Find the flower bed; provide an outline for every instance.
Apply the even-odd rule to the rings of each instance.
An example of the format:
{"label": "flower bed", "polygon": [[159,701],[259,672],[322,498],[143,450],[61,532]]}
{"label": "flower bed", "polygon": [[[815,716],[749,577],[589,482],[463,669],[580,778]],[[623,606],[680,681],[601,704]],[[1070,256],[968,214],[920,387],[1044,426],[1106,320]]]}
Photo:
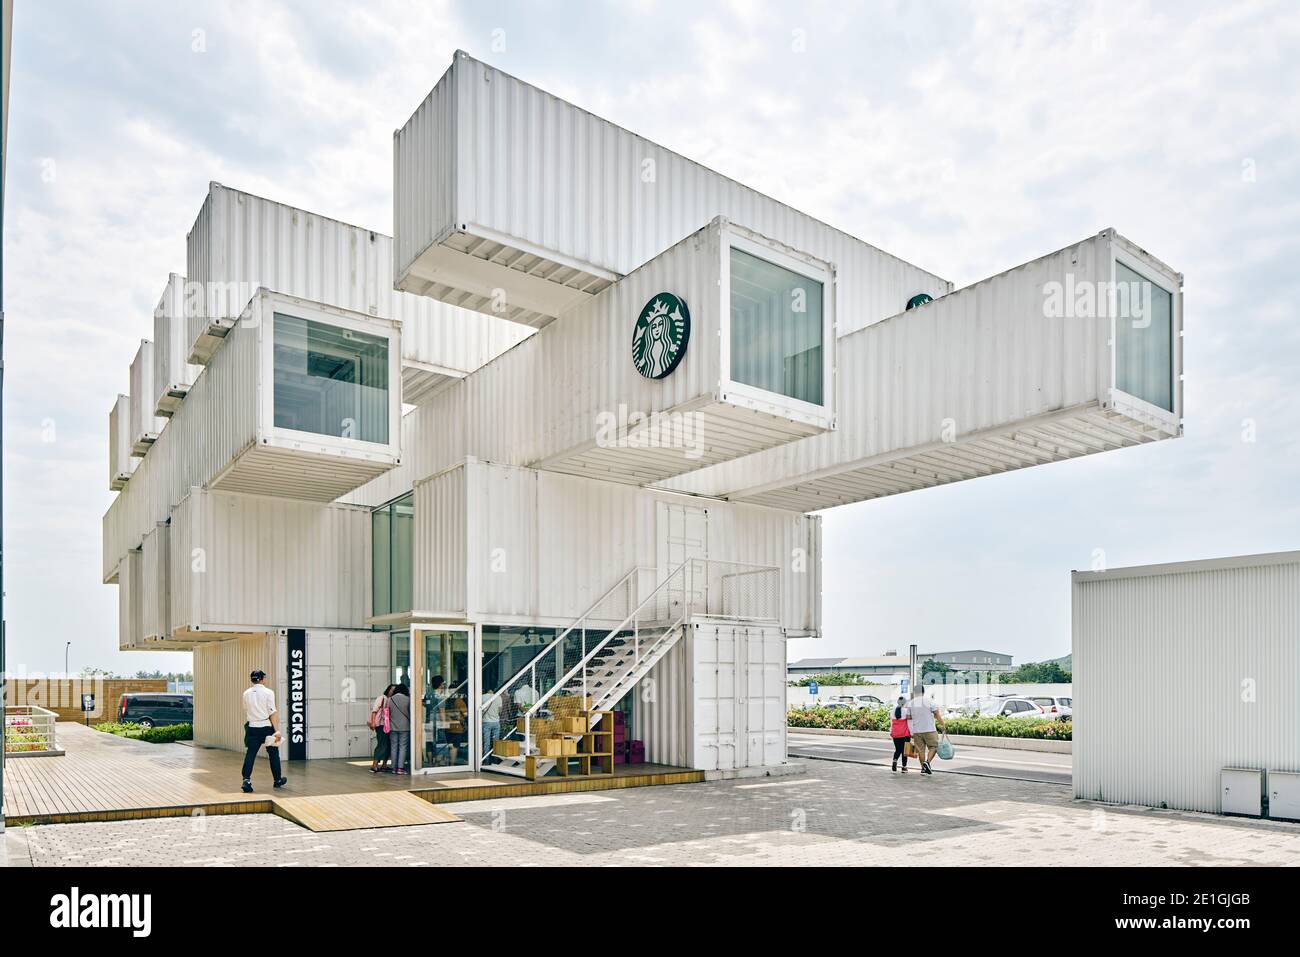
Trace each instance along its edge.
{"label": "flower bed", "polygon": [[[980,736],[1021,738],[1072,741],[1072,722],[1044,719],[1038,720],[996,717],[946,717],[946,726],[949,734]],[[889,708],[853,709],[802,707],[788,710],[787,726],[793,728],[823,728],[843,730],[888,731],[890,722]]]}
{"label": "flower bed", "polygon": [[104,722],[94,725],[95,730],[120,736],[155,743],[169,743],[182,740],[192,740],[193,736],[192,724],[187,723],[152,727],[147,729],[133,723]]}

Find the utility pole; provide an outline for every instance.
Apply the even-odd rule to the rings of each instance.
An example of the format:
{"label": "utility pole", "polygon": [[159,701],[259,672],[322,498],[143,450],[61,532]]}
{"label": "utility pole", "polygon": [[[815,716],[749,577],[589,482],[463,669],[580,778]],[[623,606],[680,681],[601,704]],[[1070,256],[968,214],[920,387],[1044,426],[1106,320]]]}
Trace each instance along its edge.
{"label": "utility pole", "polygon": [[65,678],[69,677],[69,668],[68,659],[71,641],[70,640],[65,643],[65,667],[64,676]]}

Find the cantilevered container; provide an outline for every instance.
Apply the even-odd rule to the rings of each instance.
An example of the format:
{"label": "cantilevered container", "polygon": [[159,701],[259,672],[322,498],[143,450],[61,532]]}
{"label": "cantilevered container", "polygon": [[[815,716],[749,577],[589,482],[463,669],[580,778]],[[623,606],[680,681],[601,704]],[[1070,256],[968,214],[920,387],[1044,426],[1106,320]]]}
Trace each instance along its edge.
{"label": "cantilevered container", "polygon": [[109,415],[109,490],[117,491],[126,486],[139,461],[132,455],[130,436],[130,399],[128,395],[119,394]]}
{"label": "cantilevered container", "polygon": [[185,278],[172,272],[154,313],[153,368],[152,380],[155,410],[157,416],[169,416],[173,414],[202,370],[202,366],[187,362],[190,350],[185,312]]}

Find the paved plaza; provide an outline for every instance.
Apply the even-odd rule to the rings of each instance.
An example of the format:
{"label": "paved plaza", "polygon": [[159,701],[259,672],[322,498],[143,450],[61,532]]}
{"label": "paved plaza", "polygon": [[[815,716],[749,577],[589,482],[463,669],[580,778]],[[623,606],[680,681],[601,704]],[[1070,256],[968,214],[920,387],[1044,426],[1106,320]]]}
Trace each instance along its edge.
{"label": "paved plaza", "polygon": [[1059,785],[955,774],[901,776],[876,766],[811,760],[801,776],[458,803],[452,807],[462,823],[314,834],[276,816],[257,814],[8,828],[4,840],[9,865],[218,866],[247,864],[312,865],[563,865],[938,865],[1300,865],[1300,825],[1078,803]]}

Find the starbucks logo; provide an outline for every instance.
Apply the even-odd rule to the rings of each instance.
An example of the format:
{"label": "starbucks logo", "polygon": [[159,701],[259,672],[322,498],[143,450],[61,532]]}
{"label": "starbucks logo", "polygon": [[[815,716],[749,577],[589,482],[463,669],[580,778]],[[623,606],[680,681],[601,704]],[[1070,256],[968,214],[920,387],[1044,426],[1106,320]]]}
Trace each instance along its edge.
{"label": "starbucks logo", "polygon": [[632,343],[632,358],[637,371],[646,378],[661,379],[672,373],[685,355],[690,333],[690,317],[686,304],[675,295],[664,292],[652,298],[641,311],[636,321]]}

